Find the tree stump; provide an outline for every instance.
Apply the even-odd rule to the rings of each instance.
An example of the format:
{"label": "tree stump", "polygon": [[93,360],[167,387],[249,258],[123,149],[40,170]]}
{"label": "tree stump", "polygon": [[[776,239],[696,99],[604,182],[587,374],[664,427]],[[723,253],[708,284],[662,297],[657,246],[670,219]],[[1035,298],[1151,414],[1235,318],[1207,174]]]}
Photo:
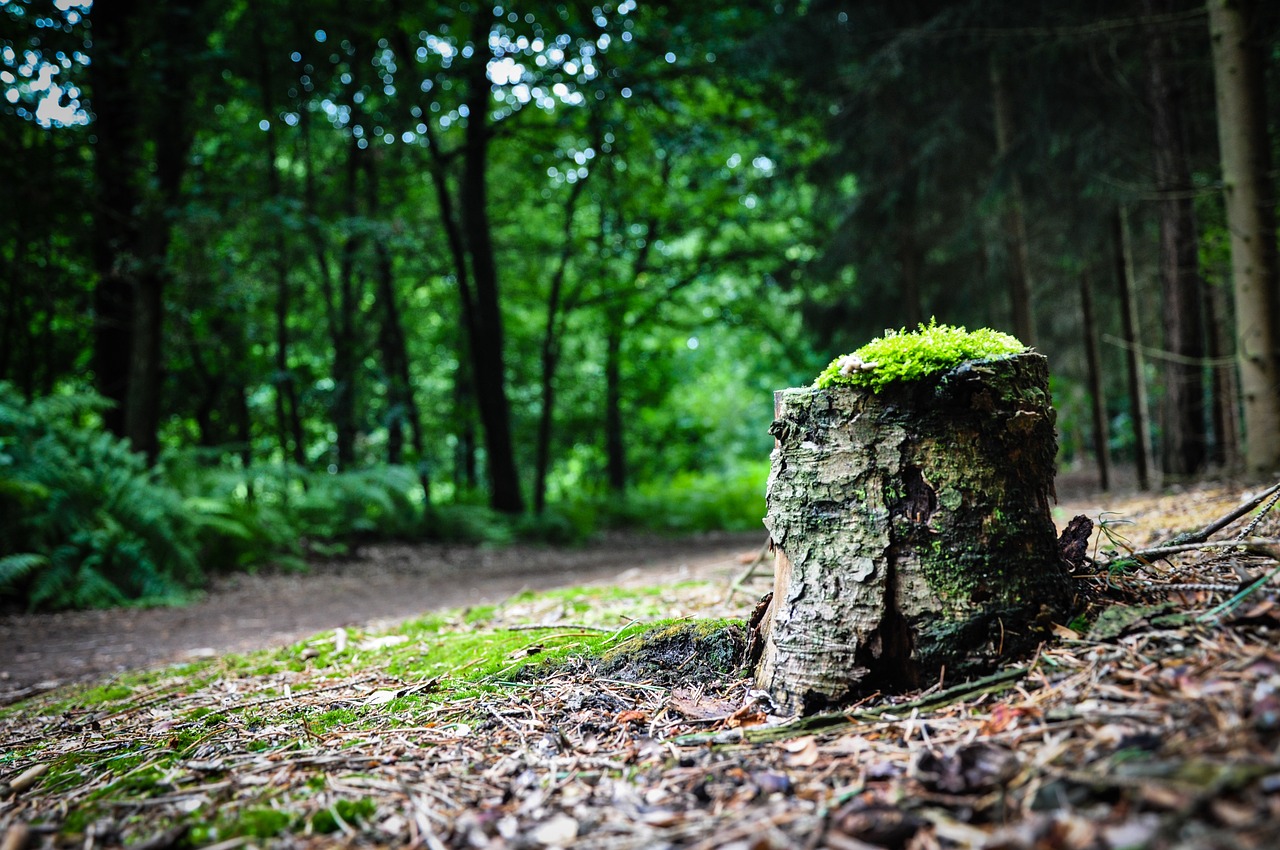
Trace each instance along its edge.
{"label": "tree stump", "polygon": [[785,711],[805,713],[843,702],[864,691],[909,689],[937,679],[944,667],[948,678],[975,672],[1000,658],[1034,648],[1049,623],[1068,609],[1072,597],[1067,572],[1059,558],[1050,510],[1056,445],[1046,358],[1034,353],[966,362],[948,371],[871,390],[847,386],[776,392],[773,450],[765,521],[778,555],[774,594],[759,626],[763,645],[755,680]]}

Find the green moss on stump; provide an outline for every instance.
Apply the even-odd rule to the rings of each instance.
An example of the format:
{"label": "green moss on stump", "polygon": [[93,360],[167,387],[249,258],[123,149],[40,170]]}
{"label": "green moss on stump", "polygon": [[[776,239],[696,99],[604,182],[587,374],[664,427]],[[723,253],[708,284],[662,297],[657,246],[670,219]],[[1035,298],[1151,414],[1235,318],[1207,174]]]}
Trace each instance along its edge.
{"label": "green moss on stump", "polygon": [[852,353],[838,357],[817,377],[814,387],[825,388],[842,384],[869,388],[876,392],[894,382],[915,380],[953,368],[967,361],[982,360],[1005,357],[1025,352],[1028,348],[1013,336],[986,328],[971,332],[962,327],[939,325],[934,318],[928,325],[922,324],[913,332],[887,330],[885,335],[869,342]]}

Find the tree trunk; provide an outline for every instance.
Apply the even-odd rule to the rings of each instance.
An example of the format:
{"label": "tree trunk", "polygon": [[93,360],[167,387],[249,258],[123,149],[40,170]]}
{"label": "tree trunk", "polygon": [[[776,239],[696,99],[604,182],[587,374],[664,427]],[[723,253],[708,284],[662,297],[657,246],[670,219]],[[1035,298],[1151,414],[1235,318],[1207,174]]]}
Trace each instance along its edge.
{"label": "tree trunk", "polygon": [[[466,129],[460,197],[461,220],[473,278],[474,313],[469,342],[477,398],[484,434],[491,507],[507,513],[521,513],[524,505],[514,458],[509,406],[505,383],[504,342],[497,273],[488,214],[487,173],[490,130],[487,119],[491,104],[491,86],[487,76],[487,64],[482,54],[471,62],[467,71],[468,81],[467,102],[469,113]],[[475,13],[474,25],[477,38],[488,33],[489,9]]]}
{"label": "tree trunk", "polygon": [[103,413],[104,425],[116,435],[126,437],[126,417],[134,324],[134,294],[139,257],[139,223],[136,215],[141,201],[138,183],[141,149],[139,105],[132,79],[134,71],[130,58],[135,56],[136,2],[102,3],[90,13],[96,59],[89,68],[90,102],[93,113],[93,163],[95,180],[94,257],[98,278],[93,295],[93,370],[97,391],[115,404]]}
{"label": "tree trunk", "polygon": [[1009,186],[1005,202],[1005,240],[1008,258],[1009,289],[1014,333],[1026,346],[1036,345],[1036,334],[1032,304],[1029,251],[1024,212],[1024,203],[1020,177],[1008,161],[1013,145],[1013,110],[1007,81],[998,59],[992,56],[990,62],[994,117],[998,160],[1005,167],[1010,168]]}
{"label": "tree trunk", "polygon": [[460,494],[473,492],[478,485],[477,452],[474,393],[469,363],[464,352],[460,352],[460,361],[454,377],[454,411],[453,418],[458,427],[457,441],[455,450],[454,477],[455,491]]}
{"label": "tree trunk", "polygon": [[1146,491],[1151,488],[1151,451],[1149,425],[1150,418],[1141,350],[1141,338],[1135,294],[1135,282],[1127,213],[1124,207],[1118,206],[1114,220],[1114,243],[1116,263],[1116,283],[1121,308],[1122,332],[1124,338],[1130,407],[1130,416],[1133,430],[1136,474],[1139,490]]}
{"label": "tree trunk", "polygon": [[[295,378],[289,362],[290,341],[288,323],[291,306],[290,268],[292,264],[284,229],[276,226],[271,233],[275,280],[274,328],[275,334],[274,358],[275,372],[272,382],[275,392],[276,430],[283,461],[291,459],[300,469],[306,465],[305,448]],[[259,89],[264,114],[270,115],[275,111],[272,94],[275,88],[271,57],[263,36],[267,21],[261,4],[253,7],[258,16],[253,30],[259,67]],[[271,121],[265,134],[265,171],[268,200],[277,213],[282,213],[283,189],[278,166],[278,138],[275,123]]]}
{"label": "tree trunk", "polygon": [[1241,403],[1236,375],[1236,366],[1229,342],[1231,335],[1229,314],[1224,285],[1205,285],[1204,290],[1204,309],[1208,351],[1213,363],[1211,371],[1212,425],[1216,439],[1209,459],[1225,471],[1237,472],[1243,467],[1240,454],[1239,408]]}
{"label": "tree trunk", "polygon": [[917,221],[916,176],[914,169],[904,162],[903,188],[896,211],[897,254],[901,287],[902,311],[906,329],[913,329],[925,320],[921,283],[922,251],[916,235]]}
{"label": "tree trunk", "polygon": [[[408,425],[419,484],[422,490],[425,510],[431,506],[431,481],[424,449],[420,413],[413,390],[409,352],[396,290],[392,257],[385,239],[380,235],[374,238],[377,297],[382,306],[382,324],[379,336],[388,383],[388,462],[394,464],[401,463],[404,424]],[[381,154],[375,151],[364,159],[368,211],[371,218],[377,220],[380,214],[379,175],[377,165]]]}
{"label": "tree trunk", "polygon": [[[1148,45],[1148,65],[1156,186],[1162,197],[1159,203],[1160,236],[1159,263],[1163,302],[1164,348],[1171,356],[1164,361],[1163,439],[1161,454],[1163,472],[1177,476],[1191,476],[1202,469],[1205,461],[1206,441],[1203,377],[1203,335],[1200,323],[1200,282],[1198,270],[1198,242],[1192,203],[1193,185],[1190,178],[1186,138],[1182,114],[1182,90],[1176,76],[1172,46],[1166,36],[1158,31],[1151,33]],[[1144,14],[1151,15],[1169,11],[1164,0],[1144,0]]]}
{"label": "tree trunk", "polygon": [[560,355],[560,336],[563,323],[563,314],[572,308],[563,296],[564,279],[573,253],[573,224],[578,201],[586,184],[586,179],[574,183],[565,207],[565,220],[562,230],[562,244],[556,267],[552,274],[548,295],[547,313],[540,353],[540,376],[541,402],[535,451],[534,512],[540,516],[545,510],[547,480],[550,464],[551,433],[554,421],[555,377]]}
{"label": "tree trunk", "polygon": [[1056,447],[1046,359],[1036,353],[962,365],[946,373],[886,387],[878,393],[846,387],[785,390],[775,395],[774,448],[765,522],[778,555],[774,595],[762,622],[763,649],[755,681],[789,712],[808,712],[845,701],[864,691],[912,688],[936,679],[942,669],[953,678],[1036,646],[1045,622],[1067,609],[1071,588],[1059,559],[1050,511]]}
{"label": "tree trunk", "polygon": [[606,472],[609,490],[617,495],[623,493],[627,485],[627,475],[624,428],[621,407],[621,374],[622,318],[615,316],[607,320],[605,374],[605,432]]}
{"label": "tree trunk", "polygon": [[1109,432],[1103,383],[1099,343],[1090,277],[1087,271],[1081,274],[1080,287],[1084,339],[1088,377],[1091,399],[1093,433],[1096,461],[1098,465],[1101,491],[1110,490],[1110,472],[1111,462],[1109,446]]}
{"label": "tree trunk", "polygon": [[1249,0],[1208,0],[1218,118],[1218,126],[1228,229],[1230,233],[1236,324],[1236,345],[1245,430],[1245,458],[1247,470],[1254,475],[1273,473],[1280,465],[1280,298],[1280,273],[1277,268],[1275,205],[1276,199],[1270,172],[1270,141],[1268,137],[1263,55],[1259,44],[1250,37],[1250,21],[1257,18],[1258,4]]}
{"label": "tree trunk", "polygon": [[[358,431],[356,398],[359,361],[355,323],[360,309],[359,285],[357,279],[357,254],[362,240],[354,231],[344,240],[340,262],[336,295],[329,286],[325,291],[330,334],[333,350],[332,376],[334,383],[331,412],[336,434],[337,466],[339,470],[349,470],[355,465],[355,448]],[[351,220],[357,215],[356,199],[360,152],[354,137],[350,142],[346,167],[347,214]]]}

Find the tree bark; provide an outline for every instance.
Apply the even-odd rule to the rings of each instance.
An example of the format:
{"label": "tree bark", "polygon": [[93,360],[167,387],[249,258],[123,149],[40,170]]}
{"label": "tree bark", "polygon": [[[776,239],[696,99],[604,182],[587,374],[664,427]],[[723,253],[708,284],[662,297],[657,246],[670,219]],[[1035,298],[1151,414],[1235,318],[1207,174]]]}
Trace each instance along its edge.
{"label": "tree bark", "polygon": [[1009,188],[1004,202],[1005,214],[1005,242],[1007,247],[1009,291],[1014,333],[1026,346],[1036,346],[1036,333],[1032,301],[1029,250],[1024,211],[1024,202],[1020,177],[1007,162],[1013,147],[1014,126],[1013,111],[1008,84],[999,60],[993,55],[990,60],[990,67],[997,152],[998,160],[1006,167],[1010,167]]}
{"label": "tree bark", "polygon": [[[419,484],[422,490],[425,510],[431,506],[431,483],[424,447],[420,413],[413,390],[408,347],[397,296],[392,256],[385,239],[380,235],[374,237],[377,297],[382,307],[382,320],[379,342],[387,375],[387,390],[388,463],[396,464],[402,463],[403,431],[407,423]],[[379,179],[377,166],[378,154],[372,151],[364,161],[368,210],[370,217],[376,220],[380,214]]]}
{"label": "tree bark", "polygon": [[[331,287],[325,286],[330,335],[333,348],[332,376],[334,383],[331,412],[336,434],[337,466],[339,470],[350,470],[355,465],[355,446],[358,432],[357,413],[357,378],[358,364],[356,321],[360,311],[360,286],[357,275],[357,255],[362,238],[354,231],[344,239],[335,294]],[[350,142],[346,166],[347,217],[353,221],[358,211],[356,204],[360,151],[354,138]]]}
{"label": "tree bark", "polygon": [[1131,420],[1133,429],[1136,475],[1139,489],[1145,492],[1151,488],[1151,450],[1149,424],[1150,418],[1141,350],[1141,337],[1134,289],[1135,281],[1127,214],[1124,207],[1118,205],[1114,219],[1114,244],[1116,264],[1116,283],[1121,308],[1122,332],[1124,338]]}
{"label": "tree bark", "polygon": [[1206,285],[1203,292],[1207,350],[1214,363],[1211,370],[1212,426],[1215,438],[1209,460],[1224,470],[1237,472],[1241,469],[1239,413],[1241,402],[1233,353],[1229,341],[1232,335],[1224,285]]}
{"label": "tree bark", "polygon": [[[290,337],[288,325],[291,307],[290,268],[292,264],[284,229],[273,228],[271,240],[274,257],[275,289],[274,320],[275,342],[274,356],[275,372],[272,381],[275,391],[276,431],[282,460],[291,459],[300,469],[306,466],[305,447],[295,377],[289,362]],[[255,5],[253,9],[257,17],[253,30],[258,61],[260,96],[264,114],[271,115],[274,111],[273,93],[275,86],[271,55],[263,36],[266,25],[266,16],[261,5]],[[265,170],[267,193],[270,204],[277,209],[283,200],[283,189],[278,167],[278,134],[272,121],[265,134]]]}
{"label": "tree bark", "polygon": [[1101,491],[1109,491],[1111,462],[1109,444],[1109,433],[1097,328],[1090,275],[1086,270],[1080,277],[1080,291],[1088,381],[1090,390],[1095,457],[1098,466]]}
{"label": "tree bark", "polygon": [[606,332],[605,389],[605,430],[606,474],[609,490],[617,495],[623,493],[627,486],[627,470],[624,428],[621,407],[621,357],[623,328],[621,316],[608,319]]}
{"label": "tree bark", "polygon": [[1270,142],[1268,135],[1262,47],[1250,35],[1249,22],[1257,16],[1259,6],[1250,0],[1209,0],[1208,7],[1212,46],[1224,195],[1231,249],[1236,322],[1236,346],[1245,431],[1245,459],[1248,472],[1257,475],[1274,472],[1280,465],[1280,275],[1277,268],[1275,205],[1276,197],[1270,173]]}
{"label": "tree bark", "polygon": [[139,262],[139,224],[137,213],[142,198],[138,184],[141,155],[141,125],[131,60],[136,54],[137,3],[132,0],[98,4],[90,13],[96,58],[89,68],[90,102],[93,115],[93,164],[95,180],[94,257],[98,278],[93,295],[94,316],[92,364],[97,391],[115,404],[103,413],[104,425],[117,436],[125,437],[134,324],[134,298]]}
{"label": "tree bark", "polygon": [[564,281],[573,252],[573,224],[578,201],[586,185],[586,180],[580,180],[573,184],[565,206],[565,220],[562,230],[562,244],[556,267],[552,274],[548,294],[547,313],[540,353],[540,378],[541,402],[535,451],[534,513],[540,515],[545,511],[547,480],[550,465],[551,433],[554,420],[555,376],[560,356],[560,338],[564,314],[570,307],[563,296]]}
{"label": "tree bark", "polygon": [[[525,506],[514,459],[509,404],[505,386],[504,337],[500,307],[498,278],[488,214],[487,174],[490,133],[488,123],[491,95],[485,55],[475,56],[467,70],[467,101],[468,111],[460,192],[460,207],[463,232],[472,271],[474,299],[469,345],[477,398],[484,434],[491,507],[507,513],[521,513]],[[473,17],[473,28],[478,45],[487,40],[490,11],[485,8]]]}
{"label": "tree bark", "polygon": [[[1163,436],[1161,455],[1163,472],[1177,476],[1190,476],[1203,469],[1206,453],[1206,437],[1202,359],[1204,355],[1203,334],[1200,324],[1200,280],[1198,270],[1198,241],[1192,204],[1193,187],[1190,176],[1182,106],[1182,89],[1175,73],[1173,48],[1165,33],[1153,31],[1148,42],[1148,67],[1156,186],[1161,195],[1159,206],[1160,235],[1159,264],[1163,301],[1164,349],[1173,355],[1164,361]],[[1143,9],[1147,16],[1169,11],[1162,0],[1144,0]]]}
{"label": "tree bark", "polygon": [[878,393],[851,388],[785,390],[775,395],[776,418],[770,430],[777,439],[768,488],[766,525],[779,555],[774,595],[762,622],[763,648],[755,679],[785,711],[806,713],[845,701],[863,691],[911,688],[935,679],[944,666],[948,676],[964,675],[1010,654],[1033,648],[1041,637],[1040,623],[1064,612],[1071,600],[1070,583],[1059,559],[1050,511],[1056,444],[1045,357],[1027,353],[1016,357],[964,364],[944,374],[884,388]]}

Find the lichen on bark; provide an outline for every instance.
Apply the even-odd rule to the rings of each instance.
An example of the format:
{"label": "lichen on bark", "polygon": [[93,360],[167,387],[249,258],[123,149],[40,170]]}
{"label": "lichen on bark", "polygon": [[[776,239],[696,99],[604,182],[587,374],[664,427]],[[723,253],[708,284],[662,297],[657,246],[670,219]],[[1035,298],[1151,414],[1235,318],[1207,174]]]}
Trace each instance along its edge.
{"label": "lichen on bark", "polygon": [[756,682],[791,712],[805,712],[838,703],[865,689],[913,688],[947,668],[951,676],[1034,645],[1039,638],[1038,622],[1056,616],[1070,604],[1069,584],[1057,556],[1054,527],[1049,512],[1056,444],[1045,357],[1029,353],[983,361],[971,361],[921,380],[891,384],[876,392],[849,386],[786,390],[775,395],[775,438],[765,522],[780,557],[772,605],[763,622],[764,646]]}

